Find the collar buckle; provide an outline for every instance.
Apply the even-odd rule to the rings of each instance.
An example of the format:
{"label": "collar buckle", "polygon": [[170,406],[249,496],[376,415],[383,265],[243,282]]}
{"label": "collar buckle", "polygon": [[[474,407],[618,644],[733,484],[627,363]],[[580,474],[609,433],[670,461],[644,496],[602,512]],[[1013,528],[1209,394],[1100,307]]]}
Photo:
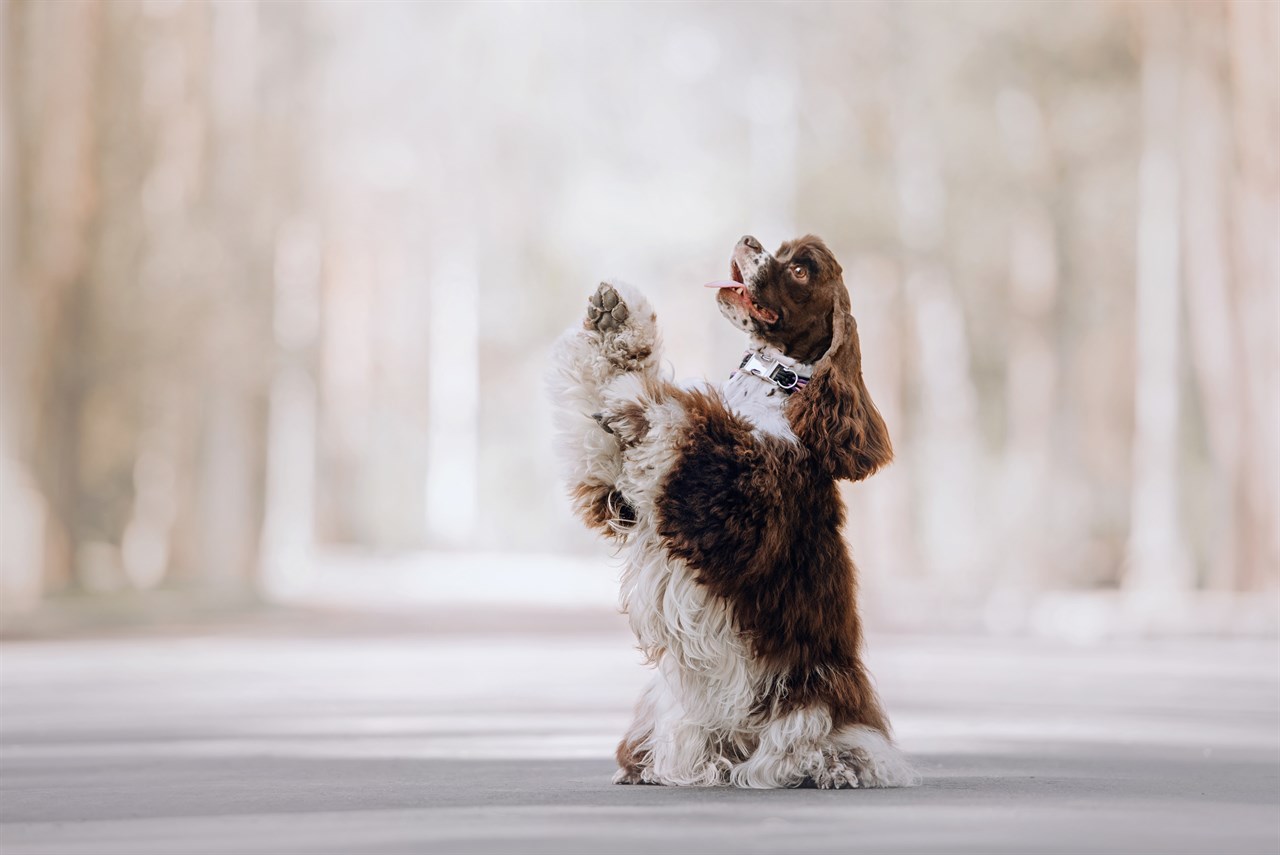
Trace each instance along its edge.
{"label": "collar buckle", "polygon": [[809,378],[794,367],[787,367],[777,360],[757,351],[747,351],[740,362],[739,370],[743,371],[775,385],[785,392],[790,393],[805,385]]}
{"label": "collar buckle", "polygon": [[785,391],[792,391],[799,385],[799,376],[794,372],[789,370],[779,363],[770,374],[769,379]]}

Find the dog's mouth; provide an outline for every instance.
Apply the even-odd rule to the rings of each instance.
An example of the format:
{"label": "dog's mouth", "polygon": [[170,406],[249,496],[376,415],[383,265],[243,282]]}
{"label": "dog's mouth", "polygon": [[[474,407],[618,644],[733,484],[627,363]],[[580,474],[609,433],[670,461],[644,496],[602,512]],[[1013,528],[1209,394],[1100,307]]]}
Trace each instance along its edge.
{"label": "dog's mouth", "polygon": [[777,313],[757,303],[748,292],[741,270],[736,261],[731,260],[730,271],[730,280],[725,280],[709,283],[708,287],[714,287],[719,289],[718,298],[735,302],[741,305],[753,317],[766,323],[773,324],[779,319]]}

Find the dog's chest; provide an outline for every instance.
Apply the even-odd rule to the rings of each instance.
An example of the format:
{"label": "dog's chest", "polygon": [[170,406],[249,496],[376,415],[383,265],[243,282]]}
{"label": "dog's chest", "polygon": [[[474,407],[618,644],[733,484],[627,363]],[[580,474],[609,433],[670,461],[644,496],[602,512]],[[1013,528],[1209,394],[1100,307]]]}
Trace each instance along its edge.
{"label": "dog's chest", "polygon": [[774,384],[745,373],[737,373],[722,384],[721,391],[727,404],[736,415],[750,422],[759,433],[794,441],[796,438],[786,417],[785,408],[787,393]]}

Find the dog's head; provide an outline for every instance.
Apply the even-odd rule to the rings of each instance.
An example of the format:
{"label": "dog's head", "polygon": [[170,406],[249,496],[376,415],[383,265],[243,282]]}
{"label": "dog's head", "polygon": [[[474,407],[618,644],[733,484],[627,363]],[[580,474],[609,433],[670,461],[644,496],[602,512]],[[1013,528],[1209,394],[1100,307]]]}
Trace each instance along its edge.
{"label": "dog's head", "polygon": [[848,314],[849,299],[842,277],[842,268],[820,237],[806,236],[783,244],[775,254],[769,254],[753,236],[744,236],[735,247],[730,264],[731,279],[737,287],[720,287],[717,298],[721,314],[761,343],[769,345],[798,362],[814,365],[831,347],[840,313]]}
{"label": "dog's head", "polygon": [[834,478],[864,479],[892,459],[892,445],[885,425],[867,391],[862,377],[860,343],[840,265],[822,240],[812,235],[784,243],[775,254],[768,253],[754,237],[744,236],[735,247],[730,264],[731,283],[722,283],[716,298],[723,315],[761,344],[771,346],[795,361],[816,366],[809,386],[793,394],[787,404],[787,415],[797,436],[823,459],[824,466]]}

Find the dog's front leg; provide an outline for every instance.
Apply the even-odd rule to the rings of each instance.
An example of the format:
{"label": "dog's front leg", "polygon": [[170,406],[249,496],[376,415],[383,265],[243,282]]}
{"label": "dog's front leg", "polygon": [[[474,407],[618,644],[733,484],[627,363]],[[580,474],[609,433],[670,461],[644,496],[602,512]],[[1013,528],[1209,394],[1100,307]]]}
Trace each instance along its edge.
{"label": "dog's front leg", "polygon": [[557,451],[567,477],[576,512],[591,526],[612,535],[623,533],[635,518],[635,510],[617,485],[622,472],[622,442],[603,422],[603,390],[622,376],[657,379],[660,345],[654,312],[642,294],[620,283],[601,283],[589,300],[583,324],[567,331],[557,342],[552,355],[552,371],[549,382],[557,437]]}

